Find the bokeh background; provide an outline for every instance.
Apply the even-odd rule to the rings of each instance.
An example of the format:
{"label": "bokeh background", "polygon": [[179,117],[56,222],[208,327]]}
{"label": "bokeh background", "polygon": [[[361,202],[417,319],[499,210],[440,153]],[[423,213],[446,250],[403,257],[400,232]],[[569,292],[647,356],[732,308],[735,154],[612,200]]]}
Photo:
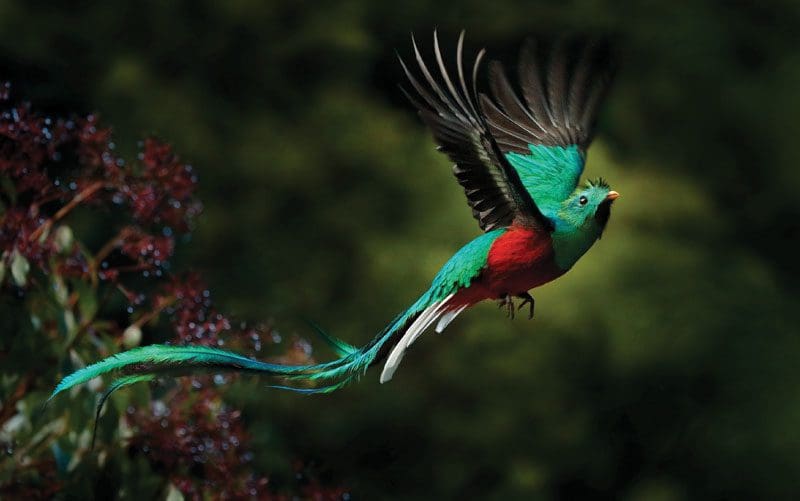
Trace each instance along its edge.
{"label": "bokeh background", "polygon": [[[537,291],[537,319],[508,321],[493,303],[482,305],[461,316],[445,334],[423,337],[390,384],[381,386],[373,370],[359,383],[332,395],[307,397],[265,389],[265,381],[244,379],[228,395],[242,406],[254,436],[257,468],[291,475],[291,458],[304,458],[359,499],[480,498],[513,499],[691,499],[792,498],[800,471],[800,332],[797,326],[800,209],[797,137],[800,107],[800,6],[795,2],[471,1],[312,1],[53,2],[0,0],[0,70],[20,94],[49,110],[97,112],[114,128],[118,149],[135,156],[137,138],[155,132],[195,166],[205,207],[192,238],[180,247],[176,269],[198,269],[209,283],[220,310],[250,322],[272,321],[284,335],[309,335],[306,316],[354,344],[363,343],[424,290],[442,262],[479,232],[445,158],[435,152],[428,134],[396,85],[404,79],[395,54],[410,56],[412,30],[428,51],[434,26],[451,52],[459,30],[466,27],[470,53],[485,45],[490,56],[512,63],[524,37],[583,32],[613,36],[619,48],[621,71],[600,120],[599,136],[590,151],[588,175],[606,177],[621,195],[604,238],[565,277]],[[321,346],[314,356],[332,356]]]}

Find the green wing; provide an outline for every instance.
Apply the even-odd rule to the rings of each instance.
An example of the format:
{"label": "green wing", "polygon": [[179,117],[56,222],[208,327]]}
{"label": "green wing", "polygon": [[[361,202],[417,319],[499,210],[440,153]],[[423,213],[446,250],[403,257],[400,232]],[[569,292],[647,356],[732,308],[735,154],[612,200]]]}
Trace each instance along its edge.
{"label": "green wing", "polygon": [[508,161],[517,171],[522,183],[543,213],[550,218],[558,210],[559,206],[574,190],[583,171],[587,149],[593,137],[597,111],[608,89],[613,71],[609,50],[606,44],[578,41],[557,43],[548,56],[530,39],[521,50],[518,72],[523,99],[515,92],[499,62],[490,63],[489,78],[493,99],[481,94],[480,101],[491,134]]}

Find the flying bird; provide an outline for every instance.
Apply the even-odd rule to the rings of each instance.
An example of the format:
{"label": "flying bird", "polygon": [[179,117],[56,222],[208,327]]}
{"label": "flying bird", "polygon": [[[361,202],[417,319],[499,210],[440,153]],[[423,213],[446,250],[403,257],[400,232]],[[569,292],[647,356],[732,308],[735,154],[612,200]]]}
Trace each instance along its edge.
{"label": "flying bird", "polygon": [[511,84],[500,62],[488,63],[489,95],[478,91],[477,82],[485,52],[479,51],[468,74],[463,63],[464,33],[458,38],[454,74],[445,64],[435,31],[433,42],[435,64],[426,63],[412,37],[414,69],[398,58],[411,87],[406,93],[429,128],[438,147],[453,163],[453,172],[483,233],[457,251],[442,267],[427,290],[413,304],[395,318],[365,346],[358,348],[319,331],[340,358],[323,364],[295,366],[266,363],[228,351],[200,346],[151,345],[121,352],[70,374],[59,383],[50,398],[68,389],[103,374],[118,371],[123,375],[108,387],[97,410],[114,390],[138,382],[151,380],[158,375],[203,369],[260,373],[280,378],[276,387],[306,393],[329,393],[359,377],[372,365],[383,362],[380,382],[390,381],[409,347],[431,326],[440,333],[464,310],[484,300],[497,300],[512,318],[516,310],[526,307],[532,319],[535,301],[528,291],[564,275],[601,236],[609,220],[612,203],[620,196],[603,179],[579,184],[594,131],[597,112],[609,86],[613,71],[608,49],[604,44],[563,41],[549,51],[529,40],[520,52],[517,88]]}

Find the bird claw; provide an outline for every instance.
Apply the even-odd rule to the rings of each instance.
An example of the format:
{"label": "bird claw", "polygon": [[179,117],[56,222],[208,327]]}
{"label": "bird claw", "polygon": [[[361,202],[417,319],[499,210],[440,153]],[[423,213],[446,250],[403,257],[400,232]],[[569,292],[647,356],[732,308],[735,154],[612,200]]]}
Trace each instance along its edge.
{"label": "bird claw", "polygon": [[530,294],[526,292],[527,293],[519,294],[516,296],[524,300],[519,304],[518,309],[522,309],[526,304],[529,304],[529,314],[528,318],[533,320],[534,314],[535,304],[535,300]]}
{"label": "bird claw", "polygon": [[534,317],[535,300],[529,293],[525,292],[525,293],[514,295],[523,300],[518,306],[514,304],[512,294],[507,294],[499,299],[498,307],[501,308],[505,307],[507,310],[507,317],[513,320],[515,317],[515,311],[522,309],[525,305],[529,305],[529,314],[528,318],[531,319]]}
{"label": "bird claw", "polygon": [[515,307],[511,294],[507,294],[501,298],[500,298],[498,307],[501,308],[506,307],[507,311],[507,315],[509,319],[514,319]]}

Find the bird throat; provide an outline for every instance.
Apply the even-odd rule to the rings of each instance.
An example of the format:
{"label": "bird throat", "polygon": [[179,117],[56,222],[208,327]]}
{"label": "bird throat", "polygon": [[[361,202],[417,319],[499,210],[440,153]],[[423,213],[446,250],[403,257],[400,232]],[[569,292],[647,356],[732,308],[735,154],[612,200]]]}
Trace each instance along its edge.
{"label": "bird throat", "polygon": [[599,237],[603,229],[593,222],[594,218],[590,218],[582,227],[576,227],[569,225],[556,225],[556,230],[551,234],[556,265],[562,270],[567,271],[583,256]]}

